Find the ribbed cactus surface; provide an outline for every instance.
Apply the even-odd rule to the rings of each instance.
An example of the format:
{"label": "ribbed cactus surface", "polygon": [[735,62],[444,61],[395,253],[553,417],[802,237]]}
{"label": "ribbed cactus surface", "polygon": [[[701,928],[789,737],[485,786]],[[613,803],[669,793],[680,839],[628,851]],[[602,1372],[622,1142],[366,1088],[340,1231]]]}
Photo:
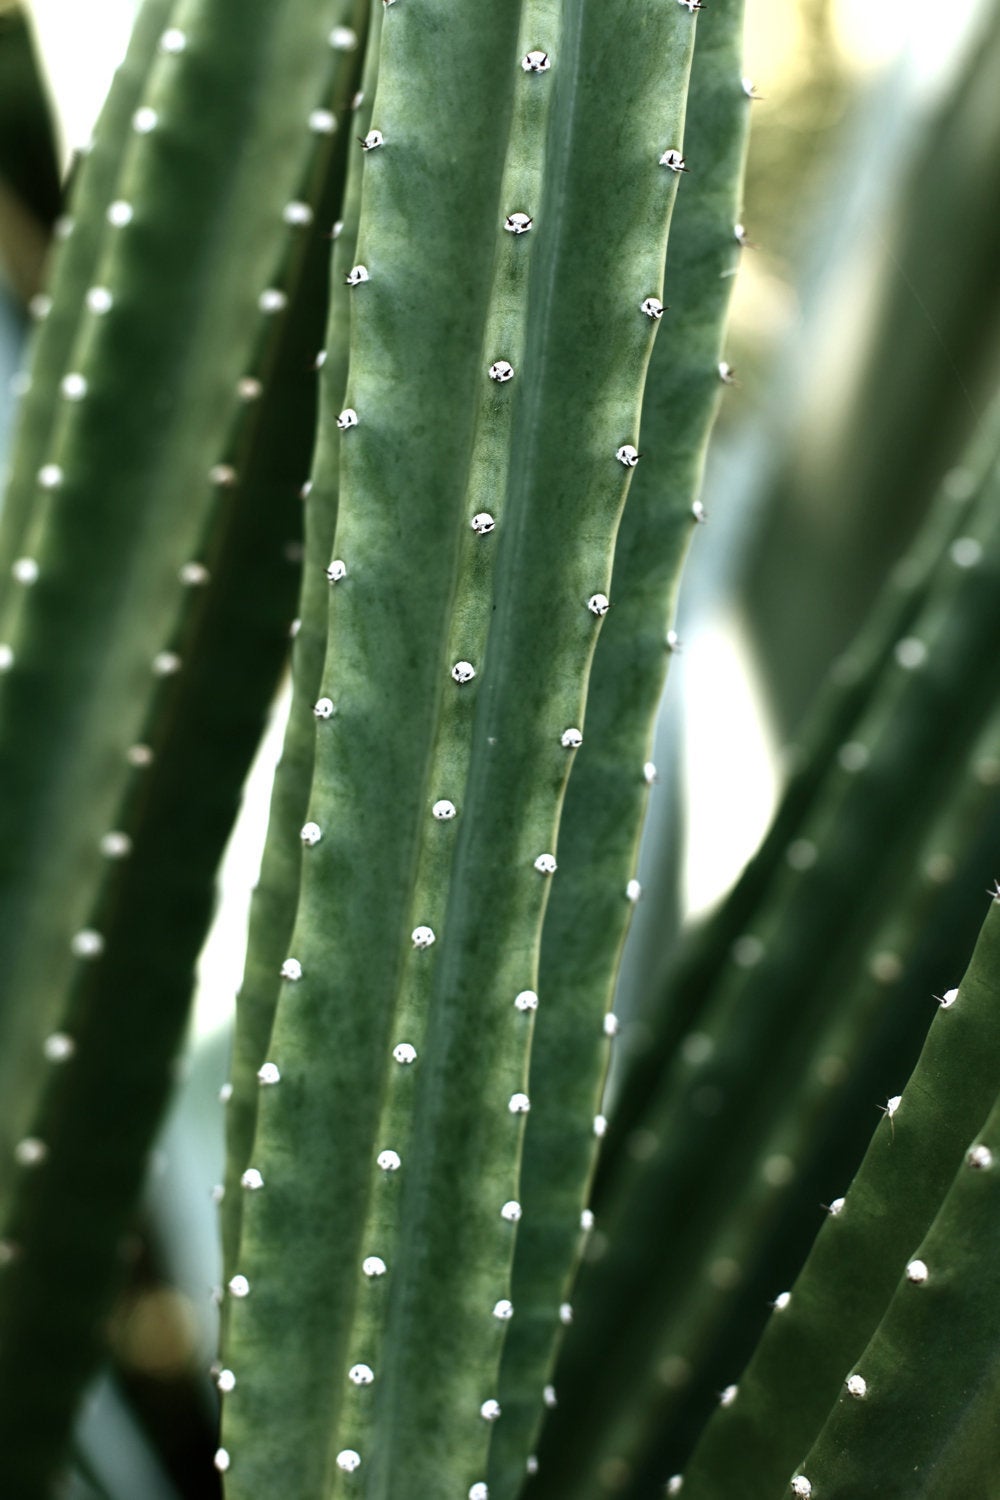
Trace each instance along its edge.
{"label": "ribbed cactus surface", "polygon": [[[558,1046],[534,1070],[531,1029],[547,1003],[538,963],[550,890],[580,871],[559,869],[560,812],[578,748],[588,733],[590,668],[603,619],[615,610],[614,545],[636,465],[676,451],[663,425],[638,455],[649,354],[669,328],[661,319],[671,207],[686,170],[682,146],[696,18],[688,5],[642,5],[624,21],[616,7],[537,2],[486,16],[433,4],[375,5],[359,153],[360,204],[355,265],[347,269],[350,340],[347,376],[336,382],[342,326],[333,320],[312,496],[339,494],[335,535],[324,569],[329,615],[323,674],[296,683],[288,744],[314,734],[313,782],[300,827],[275,822],[270,833],[301,866],[297,911],[284,955],[271,954],[276,1011],[265,1055],[235,1078],[233,1102],[257,1128],[230,1161],[230,1182],[242,1181],[240,1246],[227,1267],[223,1447],[218,1458],[234,1498],[287,1482],[303,1495],[516,1494],[525,1474],[561,1316],[561,1292],[577,1253],[606,1041],[601,1032],[621,925],[604,932],[591,1024],[596,1064],[583,1113],[567,1098],[569,1134],[581,1137],[565,1221],[543,1251],[539,1289],[520,1310],[511,1270],[522,1219],[520,1150],[531,1108],[558,1109],[567,1076]],[[719,147],[706,143],[706,179],[721,152],[720,223],[704,239],[716,280],[736,259],[733,220],[747,103],[737,64],[738,8],[719,11],[716,66],[705,65],[706,110],[724,118]],[[691,368],[704,415],[680,444],[666,531],[679,540],[692,530],[700,448],[716,396],[725,283],[697,330],[680,325],[676,369]],[[622,601],[659,639],[635,746],[641,748],[667,651],[662,639],[680,549],[672,543],[649,575],[639,563],[622,578]],[[519,1318],[544,1325],[541,1351],[501,1400],[501,1356]],[[626,872],[645,798],[628,793],[616,843]],[[611,897],[627,913],[626,873]],[[622,774],[645,790],[641,763]]]}

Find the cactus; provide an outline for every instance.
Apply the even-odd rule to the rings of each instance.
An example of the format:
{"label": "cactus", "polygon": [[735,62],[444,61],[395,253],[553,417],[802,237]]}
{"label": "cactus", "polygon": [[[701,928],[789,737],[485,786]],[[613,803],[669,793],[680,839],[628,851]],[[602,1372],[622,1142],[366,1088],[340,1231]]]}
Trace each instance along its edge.
{"label": "cactus", "polygon": [[[981,1484],[997,1457],[980,1391],[993,1390],[996,1344],[973,1325],[995,1238],[994,904],[957,999],[947,991],[911,1083],[891,1096],[861,1169],[736,1380],[759,1330],[758,1285],[813,1236],[792,1190],[853,1169],[883,1072],[917,1050],[927,1026],[901,1000],[965,950],[984,844],[999,830],[1000,723],[981,668],[1000,642],[997,420],[991,417],[819,701],[771,831],[741,881],[632,1019],[615,999],[616,971],[637,900],[636,849],[652,783],[651,727],[673,652],[680,567],[709,510],[701,484],[709,431],[729,385],[725,310],[745,250],[740,185],[754,90],[741,73],[742,0],[590,0],[479,7],[423,0],[147,0],[80,174],[40,315],[0,532],[0,963],[0,1491],[48,1500],[64,1481],[80,1399],[97,1372],[146,1163],[175,1070],[219,858],[266,714],[289,664],[288,719],[251,918],[226,1100],[218,1389],[223,1410],[200,1481],[236,1500],[262,1496],[578,1500],[684,1495],[893,1493],[901,1432],[919,1454],[921,1495]],[[927,1422],[920,1378],[955,1383]],[[706,1397],[724,1360],[733,1380],[709,1421]],[[627,1049],[610,1094],[605,1075],[619,1023]],[[88,1455],[76,1465],[79,1494],[104,1483]]]}

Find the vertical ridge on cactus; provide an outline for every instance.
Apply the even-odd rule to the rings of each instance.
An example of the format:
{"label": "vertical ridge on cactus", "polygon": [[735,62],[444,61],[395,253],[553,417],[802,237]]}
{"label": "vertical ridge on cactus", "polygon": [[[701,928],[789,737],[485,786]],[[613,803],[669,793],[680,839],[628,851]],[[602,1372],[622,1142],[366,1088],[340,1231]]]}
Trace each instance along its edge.
{"label": "vertical ridge on cactus", "polygon": [[[616,601],[597,643],[587,705],[586,740],[572,769],[560,834],[565,869],[548,905],[542,939],[540,985],[548,1000],[536,1023],[532,1089],[540,1101],[527,1126],[522,1196],[530,1209],[515,1261],[514,1301],[528,1313],[508,1336],[500,1391],[507,1418],[493,1440],[492,1472],[505,1492],[520,1480],[527,1447],[542,1415],[538,1393],[548,1376],[560,1327],[557,1313],[582,1244],[578,1228],[597,1145],[589,1124],[597,1111],[609,1048],[603,1025],[630,911],[629,882],[649,786],[641,769],[669,654],[663,645],[678,572],[692,528],[690,510],[718,397],[716,370],[736,253],[730,229],[739,207],[748,110],[741,88],[742,4],[726,3],[696,35],[687,109],[663,127],[665,136],[695,140],[704,165],[686,181],[673,215],[665,268],[629,271],[635,323],[643,323],[642,294],[670,288],[670,324],[660,325],[650,362],[642,416],[643,459],[634,476],[617,541],[610,596]],[[663,11],[659,47],[682,58],[693,40],[693,23],[677,11]]]}

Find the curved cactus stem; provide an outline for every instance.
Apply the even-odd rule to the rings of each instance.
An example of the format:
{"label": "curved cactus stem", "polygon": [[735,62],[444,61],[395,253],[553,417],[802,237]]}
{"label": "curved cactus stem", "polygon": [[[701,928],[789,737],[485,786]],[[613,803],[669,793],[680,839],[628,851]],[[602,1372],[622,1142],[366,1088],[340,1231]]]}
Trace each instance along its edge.
{"label": "curved cactus stem", "polygon": [[[654,715],[671,651],[667,642],[679,570],[696,522],[693,514],[708,435],[718,405],[723,329],[739,248],[735,236],[750,102],[741,81],[742,2],[727,0],[698,24],[688,99],[678,89],[672,139],[690,155],[691,168],[673,217],[664,274],[639,291],[637,303],[656,297],[652,311],[636,311],[660,325],[644,393],[640,444],[644,453],[631,487],[618,536],[610,593],[614,603],[596,647],[581,748],[576,750],[559,833],[563,874],[554,888],[543,926],[539,987],[542,999],[533,1042],[530,1092],[537,1100],[527,1124],[521,1194],[526,1213],[515,1256],[512,1297],[519,1312],[506,1341],[501,1372],[502,1423],[497,1426],[491,1449],[490,1492],[515,1493],[545,1409],[542,1394],[567,1317],[570,1281],[586,1233],[580,1229],[598,1139],[593,1132],[615,1019],[607,1016],[619,955],[637,890],[630,884],[649,785],[643,770]],[[660,8],[657,48],[681,58],[693,40],[694,19],[677,8]],[[659,314],[661,296],[670,310]]]}
{"label": "curved cactus stem", "polygon": [[[939,1211],[924,1236],[907,1248],[905,1268],[900,1268],[898,1241],[887,1248],[899,1274],[896,1290],[872,1338],[844,1373],[840,1398],[795,1474],[809,1479],[814,1495],[845,1500],[870,1491],[892,1500],[947,1500],[956,1495],[989,1494],[1000,1464],[1000,1428],[995,1420],[1000,1387],[1000,1357],[994,1320],[984,1313],[1000,1299],[1000,1103],[995,1103],[985,1121],[976,1129]],[[971,1028],[995,1030],[1000,987],[1000,922],[994,918],[996,899],[955,1004],[976,1012],[964,1022]],[[967,1078],[955,1055],[943,1093],[963,1092]],[[933,1125],[951,1134],[953,1126],[945,1097],[938,1099],[943,1114]],[[869,1257],[887,1254],[876,1226]],[[854,1205],[854,1188],[845,1201],[845,1215]]]}
{"label": "curved cactus stem", "polygon": [[66,217],[57,228],[57,252],[45,292],[33,303],[38,322],[25,372],[18,379],[21,401],[17,434],[5,480],[0,529],[0,578],[6,579],[15,560],[23,554],[23,539],[34,511],[44,503],[44,491],[39,488],[38,473],[46,461],[59,408],[58,386],[70,367],[70,354],[87,314],[86,293],[95,283],[94,273],[103,245],[113,232],[104,214],[113,197],[130,138],[129,121],[143,98],[158,51],[159,41],[179,0],[146,0],[138,14],[126,54],[119,67],[94,131],[92,146],[76,173]]}
{"label": "curved cactus stem", "polygon": [[925,1237],[960,1166],[968,1143],[976,1138],[995,1100],[1000,1041],[995,1022],[1000,921],[994,901],[956,999],[937,1015],[914,1073],[898,1098],[892,1100],[846,1197],[836,1200],[782,1313],[771,1320],[751,1362],[739,1382],[739,1397],[710,1422],[685,1479],[685,1491],[704,1496],[722,1495],[737,1466],[750,1494],[777,1494],[795,1455],[802,1455],[821,1426],[842,1382],[854,1371],[919,1243]]}
{"label": "curved cactus stem", "polygon": [[[258,1097],[257,1071],[266,1058],[280,983],[279,971],[291,937],[299,885],[302,844],[313,764],[314,738],[311,708],[319,696],[325,650],[329,563],[337,511],[337,461],[321,447],[303,494],[305,526],[302,584],[292,661],[292,706],[272,791],[267,836],[259,878],[252,897],[249,939],[242,984],[238,996],[226,1114],[226,1182],[220,1218],[225,1279],[234,1272],[243,1203],[239,1180],[248,1163],[255,1129]],[[366,48],[369,0],[347,0],[339,7],[347,32],[356,38],[356,47],[341,50],[329,84],[308,118],[317,136],[335,136],[335,169],[327,206],[338,214],[330,273],[328,324],[320,362],[320,402],[340,408],[346,381],[351,289],[344,279],[354,264],[361,183],[360,159],[351,149],[358,131],[366,132],[371,112],[370,101],[355,109],[350,103],[360,80],[363,100],[374,94],[378,42]],[[319,434],[320,444],[338,446],[341,434],[326,424]],[[346,180],[342,208],[337,199],[345,174]],[[372,22],[377,28],[382,12],[377,6]],[[319,216],[325,232],[330,213]]]}
{"label": "curved cactus stem", "polygon": [[[671,1297],[662,1299],[655,1330],[647,1345],[650,1365],[679,1375],[658,1401],[658,1426],[665,1434],[698,1378],[706,1353],[722,1346],[748,1284],[757,1282],[757,1268],[767,1257],[807,1183],[816,1179],[815,1159],[830,1157],[833,1138],[857,1133],[852,1116],[869,1108],[872,1095],[865,1092],[873,1050],[891,1059],[895,1084],[900,1056],[923,1021],[923,1012],[911,1013],[921,984],[909,975],[910,959],[929,947],[938,952],[949,946],[945,929],[955,918],[942,897],[942,878],[961,869],[981,827],[996,826],[1000,805],[995,768],[1000,764],[1000,714],[994,714],[968,755],[967,771],[916,850],[900,847],[887,917],[862,947],[860,963],[852,948],[813,982],[809,1005],[824,1021],[799,1059],[796,1076],[779,1075],[752,1119],[740,1119],[740,1142],[733,1119],[725,1190],[692,1195],[684,1222],[670,1239]],[[749,1495],[771,1495],[782,1465],[794,1456],[769,1432],[767,1472],[745,1482]],[[710,1443],[704,1469],[697,1458],[685,1475],[684,1493],[715,1494]],[[664,1190],[653,1170],[635,1188],[652,1196]],[[787,1292],[772,1303],[774,1318],[785,1316]],[[730,1419],[728,1405],[713,1419],[723,1430]],[[644,1469],[657,1468],[652,1447]]]}
{"label": "curved cactus stem", "polygon": [[[72,901],[88,925],[61,931],[72,911],[44,908],[26,935],[5,927],[6,941],[20,938],[29,958],[55,932],[56,956],[72,959],[64,1012],[34,1004],[36,1047],[26,1039],[7,1067],[17,1064],[24,1102],[14,1164],[16,1191],[4,1226],[11,1259],[1,1279],[4,1486],[28,1499],[44,1492],[60,1460],[77,1395],[101,1343],[103,1313],[119,1273],[119,1251],[186,1017],[194,961],[210,916],[214,872],[286,650],[301,509],[298,492],[309,462],[315,383],[313,363],[325,306],[325,246],[316,215],[333,210],[323,195],[338,191],[325,163],[327,139],[310,133],[309,114],[327,83],[326,28],[293,6],[257,17],[237,46],[214,8],[191,5],[182,47],[167,49],[152,97],[158,116],[128,170],[134,173],[137,242],[125,233],[101,282],[113,288],[113,303],[103,314],[118,341],[99,367],[81,361],[88,385],[65,463],[66,487],[99,530],[82,557],[97,575],[99,603],[89,633],[79,626],[96,583],[87,567],[68,566],[85,518],[53,501],[42,554],[53,559],[21,612],[21,651],[5,678],[3,755],[22,789],[30,773],[41,828],[31,830],[40,857],[52,835],[53,811],[96,763],[105,781],[84,817]],[[107,394],[129,383],[147,399],[163,382],[174,385],[186,440],[165,456],[158,444],[150,454],[145,406],[134,433],[108,421]],[[24,764],[39,727],[24,709],[44,690],[55,728],[80,734],[81,762],[52,791]],[[188,121],[209,114],[222,134],[253,119],[247,161],[204,151]],[[107,581],[124,552],[148,592],[148,621],[124,630],[120,614],[128,600]],[[203,249],[226,267],[219,285],[188,276],[191,255]],[[7,857],[26,854],[21,827],[33,809],[4,807],[13,842]],[[94,677],[103,692],[86,718],[75,696]],[[57,641],[56,667],[43,676],[41,643]],[[178,298],[192,297],[184,330],[174,334]],[[265,193],[254,154],[272,162]],[[141,298],[142,273],[151,275],[155,295]],[[131,723],[119,724],[110,709],[126,704]],[[135,736],[141,753],[116,756]]]}

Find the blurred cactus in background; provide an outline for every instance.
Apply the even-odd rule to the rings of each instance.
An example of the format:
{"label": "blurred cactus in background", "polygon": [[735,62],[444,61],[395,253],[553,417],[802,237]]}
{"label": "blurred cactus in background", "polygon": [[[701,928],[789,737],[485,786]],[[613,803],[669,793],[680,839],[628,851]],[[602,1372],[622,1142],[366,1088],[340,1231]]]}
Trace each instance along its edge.
{"label": "blurred cactus in background", "polygon": [[[827,0],[778,7],[792,67],[758,90],[746,73],[744,0],[527,0],[494,9],[428,0],[144,0],[98,121],[63,190],[36,39],[19,7],[0,11],[0,231],[6,319],[36,323],[19,374],[0,531],[0,1493],[15,1500],[344,1500],[985,1499],[998,1484],[1000,1344],[989,1312],[998,1272],[1000,712],[988,667],[1000,651],[997,15],[971,10],[932,91],[916,99],[902,72],[859,90]],[[771,827],[709,912],[686,910],[684,863],[716,849],[686,848],[685,811],[704,774],[684,748],[705,620],[735,621],[784,752]],[[243,971],[231,1027],[192,1027],[192,996],[230,838],[270,804],[243,952],[238,903],[221,945]],[[713,733],[737,739],[750,733],[719,703]],[[233,842],[244,892],[258,856]]]}

